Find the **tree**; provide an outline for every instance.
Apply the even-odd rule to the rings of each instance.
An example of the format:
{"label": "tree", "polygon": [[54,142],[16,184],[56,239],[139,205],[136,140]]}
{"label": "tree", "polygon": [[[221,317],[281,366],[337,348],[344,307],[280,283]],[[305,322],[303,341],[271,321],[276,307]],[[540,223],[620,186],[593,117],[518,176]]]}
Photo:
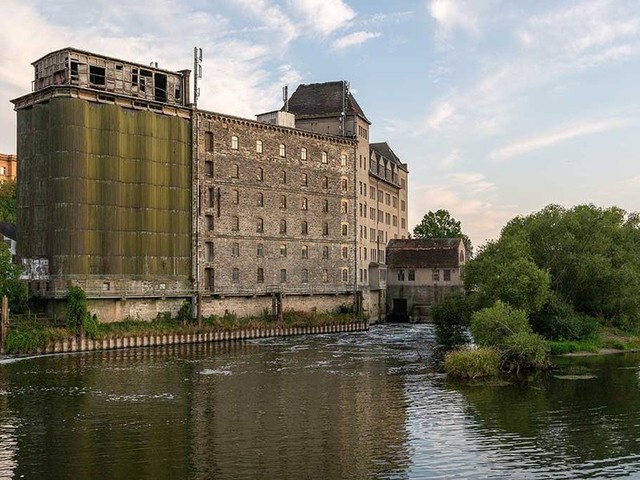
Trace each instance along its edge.
{"label": "tree", "polygon": [[0,221],[12,224],[15,224],[16,220],[17,203],[16,190],[16,180],[0,181]]}
{"label": "tree", "polygon": [[470,239],[462,232],[461,223],[452,217],[447,210],[440,209],[435,212],[431,211],[425,214],[420,224],[416,225],[413,231],[413,237],[422,239],[445,238],[462,238],[469,257],[472,253],[472,245]]}
{"label": "tree", "polygon": [[19,312],[23,311],[26,305],[27,297],[27,291],[24,283],[19,280],[20,272],[19,267],[13,264],[11,260],[11,254],[8,247],[5,243],[0,242],[0,297],[6,295],[9,300],[9,309],[14,312]]}

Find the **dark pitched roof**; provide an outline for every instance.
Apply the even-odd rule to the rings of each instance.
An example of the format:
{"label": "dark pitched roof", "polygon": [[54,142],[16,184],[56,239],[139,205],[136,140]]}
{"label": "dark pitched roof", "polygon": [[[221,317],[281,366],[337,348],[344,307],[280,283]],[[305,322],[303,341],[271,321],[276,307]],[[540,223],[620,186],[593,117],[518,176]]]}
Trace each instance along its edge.
{"label": "dark pitched roof", "polygon": [[399,167],[406,169],[406,164],[403,164],[402,162],[393,151],[387,142],[378,142],[376,143],[370,143],[370,149],[374,151],[377,155],[381,156]]}
{"label": "dark pitched roof", "polygon": [[459,238],[446,238],[444,239],[396,239],[390,240],[387,249],[387,265],[392,268],[459,268],[459,263],[458,248],[462,240]]}
{"label": "dark pitched roof", "polygon": [[4,222],[0,222],[0,233],[6,237],[7,237],[13,240],[16,240],[16,226],[13,224],[6,223]]}
{"label": "dark pitched roof", "polygon": [[[343,98],[347,83],[343,81],[334,81],[330,82],[311,84],[300,84],[296,90],[289,99],[288,104],[288,111],[301,118],[308,117],[341,116],[343,109]],[[347,91],[345,109],[345,113],[358,115],[367,122],[370,123],[363,111],[351,93]]]}

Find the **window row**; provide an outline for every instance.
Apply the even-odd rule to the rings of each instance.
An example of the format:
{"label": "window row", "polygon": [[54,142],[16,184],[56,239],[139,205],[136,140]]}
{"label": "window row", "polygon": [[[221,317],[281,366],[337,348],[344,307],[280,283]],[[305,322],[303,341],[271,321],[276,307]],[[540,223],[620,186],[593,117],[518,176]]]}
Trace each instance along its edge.
{"label": "window row", "polygon": [[[442,269],[442,280],[446,282],[451,282],[451,269]],[[432,281],[436,282],[440,280],[440,269],[432,269]],[[412,269],[407,271],[407,281],[415,281],[416,277],[415,270]],[[405,281],[405,270],[398,270],[397,277],[398,281]]]}
{"label": "window row", "polygon": [[[280,269],[278,278],[280,283],[285,283],[289,282],[306,284],[310,282],[310,273],[308,269],[301,269],[299,279],[292,279],[288,273],[287,269]],[[349,268],[341,268],[336,274],[336,280],[345,283],[349,282]],[[231,280],[233,284],[241,283],[241,273],[239,268],[233,268],[231,271]],[[255,283],[265,283],[265,269],[258,267],[255,274]],[[328,283],[332,280],[329,269],[320,269],[320,281],[323,283]],[[213,276],[212,269],[205,269],[205,287],[210,289],[212,285],[211,280]],[[274,272],[275,276],[278,274]]]}
{"label": "window row", "polygon": [[[205,202],[205,206],[210,208],[215,206],[216,198],[220,194],[216,195],[216,190],[212,187],[207,188],[207,194]],[[260,192],[252,194],[255,202],[254,205],[258,207],[265,207],[264,193]],[[240,204],[240,194],[239,190],[231,189],[228,194],[231,200],[231,204],[236,205]],[[287,195],[281,194],[278,203],[280,209],[287,209],[289,204]],[[340,212],[344,214],[349,214],[348,200],[340,200]],[[307,197],[300,197],[300,210],[309,210],[309,202]],[[329,199],[323,199],[321,203],[321,208],[323,212],[329,212]],[[220,198],[217,199],[220,203]]]}
{"label": "window row", "polygon": [[[236,216],[232,216],[230,219],[230,232],[240,232],[240,217]],[[265,233],[265,223],[263,218],[259,217],[255,219],[255,233]],[[288,229],[288,223],[286,219],[281,219],[279,222],[279,234],[296,233]],[[205,226],[208,231],[213,231],[214,224],[213,215],[205,215]],[[305,235],[309,235],[309,224],[306,220],[300,221],[300,234]],[[348,223],[342,223],[340,227],[340,235],[345,236],[349,236],[349,227]],[[329,236],[330,234],[329,222],[323,222],[321,227],[323,236]]]}
{"label": "window row", "polygon": [[[205,259],[208,261],[212,261],[214,257],[214,246],[213,242],[205,242]],[[240,245],[237,241],[231,244],[231,257],[240,257]],[[300,257],[298,258],[306,259],[310,258],[309,245],[302,245],[300,248]],[[259,243],[256,247],[256,257],[261,258],[265,257],[265,244]],[[286,258],[288,255],[288,245],[283,243],[279,247],[279,254],[281,258]],[[330,247],[325,245],[320,250],[322,259],[329,259],[330,255]],[[342,246],[340,250],[341,259],[349,259],[349,246]]]}

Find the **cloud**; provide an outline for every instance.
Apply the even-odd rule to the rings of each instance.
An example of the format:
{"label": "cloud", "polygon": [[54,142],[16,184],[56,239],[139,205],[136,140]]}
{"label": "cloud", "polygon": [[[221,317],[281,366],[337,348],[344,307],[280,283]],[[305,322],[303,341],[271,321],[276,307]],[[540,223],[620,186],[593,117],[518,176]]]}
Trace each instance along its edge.
{"label": "cloud", "polygon": [[565,126],[531,137],[517,140],[508,145],[498,149],[494,150],[490,153],[490,158],[495,161],[504,161],[513,157],[551,146],[574,138],[597,133],[617,128],[621,128],[629,123],[629,119],[616,119],[614,118],[587,122],[570,126]]}
{"label": "cloud", "polygon": [[339,38],[335,40],[332,44],[332,48],[335,50],[342,50],[354,46],[359,45],[371,39],[381,36],[381,33],[373,32],[360,31],[358,32],[354,32]]}
{"label": "cloud", "polygon": [[440,38],[446,38],[452,35],[455,31],[459,30],[469,35],[476,36],[480,34],[480,14],[481,2],[460,0],[431,0],[428,7],[431,17],[437,22],[438,28],[437,33]]}
{"label": "cloud", "polygon": [[265,27],[273,32],[278,32],[277,38],[284,45],[286,45],[299,36],[299,32],[293,21],[283,11],[278,5],[273,4],[267,0],[232,0],[234,4],[242,8],[244,12],[248,12],[253,16],[261,21]]}
{"label": "cloud", "polygon": [[289,4],[293,10],[299,14],[303,19],[308,28],[323,36],[327,36],[350,25],[352,21],[356,16],[356,12],[342,0],[290,0]]}

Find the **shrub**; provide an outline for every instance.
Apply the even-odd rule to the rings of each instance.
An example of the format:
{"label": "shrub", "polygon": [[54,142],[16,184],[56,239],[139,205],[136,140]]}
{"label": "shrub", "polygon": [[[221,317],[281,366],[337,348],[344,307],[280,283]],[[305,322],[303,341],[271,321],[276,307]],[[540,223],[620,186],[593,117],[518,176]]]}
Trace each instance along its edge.
{"label": "shrub", "polygon": [[188,323],[193,321],[193,309],[192,302],[186,299],[181,306],[176,316],[176,319],[184,323]]}
{"label": "shrub", "polygon": [[438,342],[448,348],[451,347],[464,344],[469,342],[468,328],[470,324],[472,311],[469,299],[461,293],[453,293],[445,296],[442,303],[433,305],[431,309],[431,314],[435,327],[435,331]]}
{"label": "shrub", "polygon": [[600,328],[598,320],[587,315],[576,313],[570,304],[563,300],[559,294],[553,292],[548,299],[539,312],[532,314],[530,318],[530,323],[533,331],[550,340],[579,340],[593,338],[596,336]]}
{"label": "shrub", "polygon": [[480,346],[501,348],[507,336],[522,332],[531,333],[531,328],[528,322],[527,314],[523,310],[515,309],[508,305],[498,300],[492,307],[485,308],[473,314],[471,324],[471,331],[475,341]]}
{"label": "shrub", "polygon": [[493,376],[500,374],[500,366],[501,360],[500,353],[495,349],[487,347],[483,347],[475,349],[468,349],[454,350],[449,352],[445,355],[444,366],[445,372],[452,377],[469,379]]}
{"label": "shrub", "polygon": [[549,368],[551,365],[549,344],[538,334],[522,331],[505,338],[503,347],[501,369],[506,372],[513,372],[518,373],[522,370],[536,370]]}
{"label": "shrub", "polygon": [[66,299],[67,301],[67,327],[75,334],[79,333],[86,318],[89,314],[87,304],[87,300],[86,295],[83,289],[77,286],[73,286],[69,288]]}

